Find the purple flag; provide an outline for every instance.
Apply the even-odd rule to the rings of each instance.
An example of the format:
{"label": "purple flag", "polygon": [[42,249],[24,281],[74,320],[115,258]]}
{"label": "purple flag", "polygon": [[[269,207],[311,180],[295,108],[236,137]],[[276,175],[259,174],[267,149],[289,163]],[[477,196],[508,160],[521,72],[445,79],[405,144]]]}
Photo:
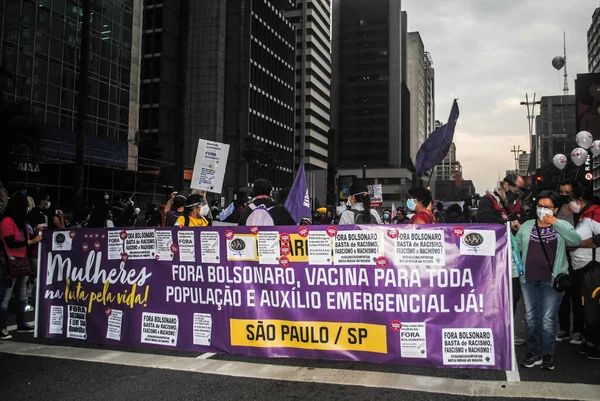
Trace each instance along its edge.
{"label": "purple flag", "polygon": [[459,116],[459,110],[456,98],[453,103],[447,123],[433,131],[422,145],[418,151],[415,164],[417,175],[421,176],[432,169],[443,160],[449,150],[452,143],[457,120]]}
{"label": "purple flag", "polygon": [[292,187],[286,199],[285,206],[288,210],[293,218],[298,223],[304,218],[311,218],[310,202],[303,162],[301,161],[298,172]]}

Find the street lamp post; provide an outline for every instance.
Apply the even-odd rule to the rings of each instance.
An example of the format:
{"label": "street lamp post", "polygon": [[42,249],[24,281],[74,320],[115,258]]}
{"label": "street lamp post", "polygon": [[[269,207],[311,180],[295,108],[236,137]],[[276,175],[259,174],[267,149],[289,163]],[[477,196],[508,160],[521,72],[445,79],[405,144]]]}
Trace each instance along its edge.
{"label": "street lamp post", "polygon": [[[529,129],[530,149],[530,161],[527,173],[531,173],[535,171],[540,161],[540,156],[539,141],[537,141],[534,147],[533,129],[535,117],[535,105],[540,105],[542,101],[536,101],[536,92],[533,95],[533,100],[529,102],[528,94],[526,94],[526,102],[520,102],[520,105],[525,105],[527,108],[527,116]],[[531,166],[531,160],[535,161],[533,168]],[[535,159],[533,156],[534,149],[535,151]]]}

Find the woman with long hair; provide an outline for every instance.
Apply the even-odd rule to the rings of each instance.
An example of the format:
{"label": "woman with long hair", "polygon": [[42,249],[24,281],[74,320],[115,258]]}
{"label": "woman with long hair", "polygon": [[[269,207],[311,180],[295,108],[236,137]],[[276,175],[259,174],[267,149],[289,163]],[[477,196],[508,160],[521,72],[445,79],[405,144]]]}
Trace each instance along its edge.
{"label": "woman with long hair", "polygon": [[2,256],[0,263],[0,340],[6,340],[12,338],[6,326],[8,304],[14,289],[17,302],[17,332],[31,332],[34,328],[25,322],[25,311],[27,300],[27,292],[26,287],[27,277],[9,277],[8,266],[8,259],[28,258],[28,251],[30,247],[35,246],[41,241],[42,237],[38,235],[31,239],[26,228],[26,221],[29,205],[26,197],[21,194],[17,194],[10,198],[5,210],[4,217],[0,225],[0,235],[3,243]]}
{"label": "woman with long hair", "polygon": [[369,195],[367,186],[361,181],[355,181],[350,187],[350,192],[351,194],[348,199],[351,209],[343,212],[340,218],[339,225],[354,224],[382,224],[381,220],[377,212],[371,208],[371,199]]}

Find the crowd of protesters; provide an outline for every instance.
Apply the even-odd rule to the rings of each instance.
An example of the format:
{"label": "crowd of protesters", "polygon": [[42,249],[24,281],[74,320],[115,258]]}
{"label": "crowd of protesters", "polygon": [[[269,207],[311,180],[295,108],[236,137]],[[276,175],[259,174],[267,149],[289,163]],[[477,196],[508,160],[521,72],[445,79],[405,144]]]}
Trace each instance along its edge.
{"label": "crowd of protesters", "polygon": [[[32,266],[37,265],[37,244],[41,239],[40,232],[48,229],[122,227],[140,226],[153,227],[202,227],[214,225],[217,221],[241,225],[422,224],[491,223],[511,225],[512,263],[514,313],[523,298],[527,331],[527,339],[515,338],[515,345],[527,345],[528,353],[521,365],[527,367],[540,366],[544,369],[553,370],[555,342],[568,342],[579,347],[578,351],[591,359],[600,360],[600,307],[596,285],[590,282],[590,273],[600,277],[600,258],[595,249],[600,243],[600,209],[588,189],[569,181],[561,182],[556,192],[545,190],[533,197],[521,176],[508,174],[495,190],[482,197],[475,214],[466,204],[453,203],[448,205],[434,200],[428,187],[410,188],[404,207],[375,210],[366,184],[359,180],[353,182],[345,205],[320,207],[296,222],[285,206],[274,199],[272,185],[268,180],[260,179],[254,182],[252,196],[222,211],[218,200],[210,204],[203,193],[193,192],[187,195],[174,191],[164,205],[148,204],[144,216],[135,205],[134,196],[123,198],[116,193],[112,199],[106,194],[89,207],[67,215],[52,205],[51,197],[42,192],[37,193],[35,201],[22,190],[10,197],[0,196],[2,249],[0,262],[0,339],[12,338],[6,329],[7,308],[12,295],[15,299],[18,331],[32,331],[33,327],[25,323],[24,312],[34,301],[29,290],[35,284],[33,277],[7,278],[6,262],[26,258]],[[567,276],[570,284],[565,293],[557,291],[557,277]]]}

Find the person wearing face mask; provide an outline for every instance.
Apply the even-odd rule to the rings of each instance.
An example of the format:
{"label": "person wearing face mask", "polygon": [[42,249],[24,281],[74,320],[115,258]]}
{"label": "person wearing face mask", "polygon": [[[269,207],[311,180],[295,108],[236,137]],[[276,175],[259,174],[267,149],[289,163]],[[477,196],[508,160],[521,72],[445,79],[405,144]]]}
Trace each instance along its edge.
{"label": "person wearing face mask", "polygon": [[517,251],[521,258],[523,273],[520,278],[525,307],[528,353],[521,365],[528,368],[541,365],[541,369],[550,370],[554,369],[554,357],[555,339],[557,324],[557,313],[563,294],[553,288],[554,277],[568,272],[568,264],[566,256],[566,246],[579,246],[581,237],[569,223],[558,219],[554,216],[558,213],[559,197],[555,191],[542,191],[537,195],[536,210],[537,218],[524,222],[520,229],[514,237]]}
{"label": "person wearing face mask", "polygon": [[521,210],[522,204],[521,199],[527,190],[523,179],[520,175],[514,174],[510,174],[504,178],[500,186],[492,194],[487,194],[480,199],[479,206],[477,212],[477,221],[480,223],[488,223],[503,224],[510,221],[513,234],[519,229],[521,222]]}
{"label": "person wearing face mask", "polygon": [[186,205],[185,207],[188,212],[188,215],[179,216],[174,225],[177,227],[193,227],[210,226],[211,223],[208,217],[210,211],[210,207],[202,196],[198,194],[192,194],[187,199]]}
{"label": "person wearing face mask", "polygon": [[414,215],[410,218],[409,224],[432,224],[436,222],[435,216],[430,209],[432,198],[431,192],[427,189],[422,187],[415,187],[408,190],[409,198],[406,203],[408,209],[414,212]]}
{"label": "person wearing face mask", "polygon": [[384,210],[383,214],[382,215],[382,220],[383,224],[392,224],[392,218],[391,216],[392,214],[390,210]]}
{"label": "person wearing face mask", "polygon": [[[600,360],[600,307],[598,302],[589,302],[594,296],[587,290],[589,286],[584,285],[588,271],[588,265],[594,257],[596,261],[600,261],[600,253],[593,249],[580,247],[571,251],[571,260],[573,271],[571,275],[573,283],[572,288],[579,300],[586,299],[581,307],[583,320],[583,339],[579,338],[581,345],[578,351],[591,359]],[[582,186],[577,186],[571,193],[570,209],[579,216],[575,228],[583,240],[588,240],[595,236],[600,234],[600,206],[592,203],[593,196],[592,191]]]}
{"label": "person wearing face mask", "polygon": [[[560,342],[564,341],[576,345],[582,344],[582,333],[584,322],[583,307],[581,304],[581,298],[579,285],[576,276],[578,276],[573,270],[569,251],[567,251],[567,257],[569,264],[569,273],[573,281],[573,285],[567,289],[560,305],[558,314],[559,324],[559,329],[556,335],[556,341]],[[558,219],[568,222],[570,225],[575,226],[576,216],[569,207],[570,197],[575,186],[571,180],[565,180],[559,184],[559,194],[560,198],[559,202],[560,206],[557,216]],[[571,320],[573,323],[571,333]]]}

